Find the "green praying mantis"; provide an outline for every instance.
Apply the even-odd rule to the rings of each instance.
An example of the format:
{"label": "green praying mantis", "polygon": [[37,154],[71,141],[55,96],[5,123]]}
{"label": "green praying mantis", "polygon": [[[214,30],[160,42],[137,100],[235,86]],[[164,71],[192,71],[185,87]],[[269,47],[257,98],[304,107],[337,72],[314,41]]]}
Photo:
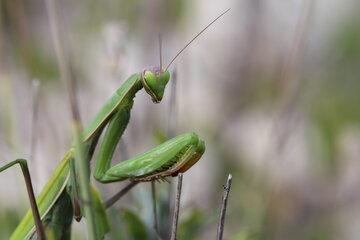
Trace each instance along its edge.
{"label": "green praying mantis", "polygon": [[[87,161],[92,159],[97,145],[98,149],[95,158],[95,163],[93,175],[96,180],[102,183],[107,183],[128,180],[135,182],[143,182],[177,176],[179,173],[183,173],[193,166],[201,157],[205,150],[205,143],[196,133],[186,133],[173,138],[144,153],[132,158],[111,166],[114,151],[130,120],[130,114],[136,93],[144,89],[154,103],[158,103],[162,100],[166,86],[170,79],[170,73],[168,69],[177,57],[203,32],[218,19],[230,10],[228,9],[222,13],[204,28],[176,54],[164,70],[160,63],[160,67],[152,67],[130,76],[115,92],[106,102],[82,133],[82,143]],[[70,239],[70,231],[73,217],[77,220],[81,219],[81,203],[78,196],[78,186],[76,180],[76,173],[71,173],[75,157],[75,147],[71,147],[56,168],[41,192],[36,198],[35,202],[29,173],[25,159],[18,159],[0,168],[1,172],[19,163],[25,178],[31,206],[11,236],[12,240],[43,238],[45,234],[39,225],[44,225],[46,236],[52,239]],[[98,193],[93,189],[93,195],[99,210],[97,216],[100,225],[106,214]],[[107,232],[107,227],[102,224],[103,232]],[[37,220],[41,219],[40,224]]]}

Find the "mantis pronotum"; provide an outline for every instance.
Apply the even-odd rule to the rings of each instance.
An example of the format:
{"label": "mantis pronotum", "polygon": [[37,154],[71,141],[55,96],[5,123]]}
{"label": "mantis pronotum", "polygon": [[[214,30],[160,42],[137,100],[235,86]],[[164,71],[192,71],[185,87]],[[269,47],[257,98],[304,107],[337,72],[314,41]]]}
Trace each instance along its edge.
{"label": "mantis pronotum", "polygon": [[[138,156],[121,162],[114,166],[110,166],[114,151],[130,119],[130,113],[135,95],[139,91],[144,89],[151,98],[154,103],[159,103],[163,98],[165,88],[170,79],[170,73],[168,69],[175,60],[193,41],[211,25],[228,11],[228,9],[217,17],[204,28],[181,49],[169,63],[166,68],[162,68],[162,63],[160,59],[160,66],[146,69],[129,77],[106,102],[82,133],[83,138],[82,143],[84,147],[87,159],[90,161],[97,145],[99,145],[95,160],[94,174],[95,179],[102,183],[106,183],[127,180],[136,182],[151,181],[177,175],[186,171],[200,159],[205,150],[205,142],[194,133],[186,133],[169,140],[158,146]],[[31,209],[26,214],[12,235],[10,239],[26,239],[35,238],[44,234],[39,231],[41,223],[45,226],[46,234],[51,233],[52,239],[69,239],[72,218],[81,219],[81,214],[75,206],[82,203],[78,201],[76,180],[70,177],[71,164],[74,164],[75,150],[73,146],[65,155],[55,170],[45,186],[35,201],[31,201]],[[22,159],[12,162],[1,168],[0,172],[14,165],[19,163],[24,171],[30,199],[34,199],[30,179],[27,175],[28,171],[26,161]],[[98,216],[105,216],[104,211]],[[99,199],[94,191],[95,199]],[[103,137],[99,140],[104,131]]]}

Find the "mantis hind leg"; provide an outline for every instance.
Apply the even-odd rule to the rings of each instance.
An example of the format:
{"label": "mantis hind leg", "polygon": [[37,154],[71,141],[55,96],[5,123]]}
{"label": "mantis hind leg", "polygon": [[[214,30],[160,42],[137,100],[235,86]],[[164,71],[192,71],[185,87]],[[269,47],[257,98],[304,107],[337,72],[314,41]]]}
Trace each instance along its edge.
{"label": "mantis hind leg", "polygon": [[15,164],[19,164],[21,168],[25,181],[28,194],[30,202],[31,208],[35,223],[37,232],[40,238],[41,239],[45,239],[45,235],[40,216],[37,204],[36,203],[35,197],[34,193],[31,179],[27,163],[28,162],[24,159],[17,159],[13,161],[0,168],[0,172],[1,172],[15,165]]}

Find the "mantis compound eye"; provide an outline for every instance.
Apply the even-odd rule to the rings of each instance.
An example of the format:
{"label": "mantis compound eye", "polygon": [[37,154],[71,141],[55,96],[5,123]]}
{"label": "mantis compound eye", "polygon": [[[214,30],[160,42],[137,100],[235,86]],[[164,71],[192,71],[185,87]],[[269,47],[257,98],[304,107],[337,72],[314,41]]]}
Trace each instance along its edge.
{"label": "mantis compound eye", "polygon": [[153,102],[158,103],[162,100],[164,93],[165,88],[170,78],[170,74],[168,70],[164,71],[159,69],[161,68],[152,68],[154,69],[144,71],[142,77],[142,82],[143,86],[146,91],[151,97],[153,101]]}

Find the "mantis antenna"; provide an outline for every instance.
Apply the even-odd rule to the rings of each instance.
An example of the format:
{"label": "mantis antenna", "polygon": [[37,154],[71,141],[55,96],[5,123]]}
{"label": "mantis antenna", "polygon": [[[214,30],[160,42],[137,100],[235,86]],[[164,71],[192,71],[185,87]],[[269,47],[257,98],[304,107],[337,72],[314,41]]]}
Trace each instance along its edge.
{"label": "mantis antenna", "polygon": [[190,44],[198,37],[208,28],[214,23],[221,17],[227,13],[230,9],[229,7],[228,9],[223,12],[212,21],[199,32],[179,51],[178,52],[170,62],[167,66],[165,70],[166,71],[175,60]]}

